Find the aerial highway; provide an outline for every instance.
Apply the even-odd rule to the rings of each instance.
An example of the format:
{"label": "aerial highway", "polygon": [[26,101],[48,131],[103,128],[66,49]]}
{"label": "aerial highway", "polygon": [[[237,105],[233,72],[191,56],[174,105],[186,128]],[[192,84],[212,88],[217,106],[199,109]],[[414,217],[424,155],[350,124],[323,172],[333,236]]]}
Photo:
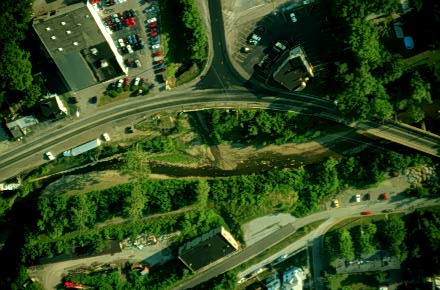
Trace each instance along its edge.
{"label": "aerial highway", "polygon": [[[212,43],[210,65],[205,74],[188,86],[140,99],[122,102],[98,109],[95,113],[73,120],[70,124],[37,137],[31,141],[25,139],[22,145],[16,147],[7,152],[2,153],[0,164],[0,181],[14,176],[26,169],[30,169],[39,165],[45,161],[41,158],[40,162],[35,162],[35,155],[55,145],[62,145],[67,141],[74,142],[74,137],[104,124],[118,120],[122,120],[128,116],[139,115],[147,116],[162,111],[175,111],[198,110],[212,108],[229,108],[233,107],[273,109],[287,111],[293,111],[339,122],[358,129],[359,133],[381,138],[436,156],[440,156],[440,137],[414,128],[389,121],[384,123],[370,121],[360,122],[351,122],[341,117],[332,102],[316,96],[295,92],[286,92],[279,89],[265,87],[256,81],[243,79],[234,69],[228,55],[222,15],[221,0],[209,0],[209,15],[204,15],[209,19],[211,31],[210,38]],[[33,162],[28,162],[30,157],[34,157]],[[82,143],[79,139],[76,146]]]}
{"label": "aerial highway", "polygon": [[[353,217],[357,217],[361,218],[360,212],[364,210],[368,209],[375,213],[381,214],[382,211],[390,210],[404,212],[408,212],[412,211],[416,208],[434,206],[440,204],[440,198],[432,199],[402,198],[396,200],[392,200],[385,202],[378,202],[373,204],[369,204],[367,209],[365,204],[361,204],[342,208],[336,208],[320,212],[298,219],[292,223],[286,225],[257,242],[237,252],[203,271],[194,274],[191,278],[173,289],[176,290],[190,289],[238,266],[258,255],[294,233],[298,229],[314,222],[322,220],[326,220],[326,225],[325,229],[329,229],[343,219]],[[309,241],[325,233],[318,229],[303,237],[295,241],[295,248],[290,250],[294,252],[307,246]],[[245,273],[241,273],[241,277],[260,266],[255,266]]]}

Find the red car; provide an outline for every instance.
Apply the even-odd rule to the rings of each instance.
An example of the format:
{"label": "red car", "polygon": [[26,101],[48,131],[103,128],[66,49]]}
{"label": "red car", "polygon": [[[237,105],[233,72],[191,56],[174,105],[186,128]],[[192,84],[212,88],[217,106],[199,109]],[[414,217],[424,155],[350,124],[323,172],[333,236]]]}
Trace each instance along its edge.
{"label": "red car", "polygon": [[159,64],[164,63],[164,60],[162,59],[160,60],[155,61],[152,63],[156,64]]}
{"label": "red car", "polygon": [[80,283],[74,283],[70,281],[66,281],[64,284],[64,287],[68,289],[84,289],[83,285]]}
{"label": "red car", "polygon": [[125,76],[124,82],[124,86],[129,86],[130,80],[131,79],[127,76],[126,78]]}
{"label": "red car", "polygon": [[389,199],[388,194],[386,193],[382,193],[380,197],[380,199],[385,201]]}
{"label": "red car", "polygon": [[150,36],[155,37],[158,35],[157,31],[151,31],[150,34]]}
{"label": "red car", "polygon": [[131,27],[136,25],[135,19],[131,17],[132,18],[129,18],[125,19],[125,24],[126,22],[127,27]]}
{"label": "red car", "polygon": [[367,200],[371,200],[371,194],[369,193],[368,192],[365,196],[366,201]]}
{"label": "red car", "polygon": [[147,24],[147,27],[151,29],[152,28],[158,27],[157,26],[157,22],[154,22]]}
{"label": "red car", "polygon": [[364,215],[371,215],[372,213],[372,211],[370,210],[364,210],[366,211],[362,211],[361,214]]}
{"label": "red car", "polygon": [[163,56],[164,55],[163,51],[160,51],[153,53],[153,56]]}

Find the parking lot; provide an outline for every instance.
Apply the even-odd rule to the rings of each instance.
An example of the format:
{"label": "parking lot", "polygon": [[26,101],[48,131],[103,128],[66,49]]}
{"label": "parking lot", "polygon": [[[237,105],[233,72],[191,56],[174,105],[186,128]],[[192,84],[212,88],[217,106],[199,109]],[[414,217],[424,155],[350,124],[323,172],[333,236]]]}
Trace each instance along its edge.
{"label": "parking lot", "polygon": [[[305,52],[308,60],[314,68],[315,78],[326,73],[327,69],[326,67],[334,53],[331,49],[331,34],[326,33],[325,24],[325,16],[320,9],[319,4],[310,4],[294,7],[283,5],[276,8],[272,13],[268,14],[256,22],[254,21],[241,25],[239,30],[235,36],[231,46],[231,53],[235,62],[237,62],[248,75],[256,77],[262,76],[263,79],[267,78],[257,65],[269,60],[277,53],[273,48],[276,42],[280,42],[289,48],[291,48],[297,45],[301,45]],[[261,38],[256,45],[250,42],[250,38],[254,34]]]}
{"label": "parking lot", "polygon": [[[123,57],[124,63],[129,69],[128,74],[128,78],[122,79],[113,84],[120,87],[130,85],[142,85],[152,88],[158,88],[157,83],[163,83],[163,78],[162,74],[166,69],[164,64],[162,48],[160,44],[160,31],[159,8],[156,1],[149,1],[105,0],[102,4],[101,8],[98,12],[107,31],[112,38],[119,52]],[[155,57],[155,63],[152,61]]]}

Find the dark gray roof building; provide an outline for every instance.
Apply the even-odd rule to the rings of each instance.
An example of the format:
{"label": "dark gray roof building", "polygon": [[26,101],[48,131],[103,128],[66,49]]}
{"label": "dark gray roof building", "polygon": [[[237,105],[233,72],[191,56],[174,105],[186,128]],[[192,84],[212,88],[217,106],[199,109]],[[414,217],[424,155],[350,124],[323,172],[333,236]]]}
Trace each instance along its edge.
{"label": "dark gray roof building", "polygon": [[233,238],[231,234],[222,227],[219,227],[208,232],[187,243],[179,248],[179,253],[178,257],[190,270],[195,271],[200,269],[236,251],[239,247],[239,243]]}
{"label": "dark gray roof building", "polygon": [[64,79],[71,90],[77,91],[115,78],[127,72],[121,57],[111,38],[107,33],[96,12],[90,4],[78,3],[64,7],[59,10],[43,15],[35,19],[33,26],[47,51],[59,69]]}
{"label": "dark gray roof building", "polygon": [[313,72],[313,68],[307,60],[305,53],[301,47],[302,46],[297,46],[290,50],[286,50],[281,57],[277,61],[274,66],[273,79],[285,87],[290,90],[300,90],[304,88],[308,79],[314,76]]}

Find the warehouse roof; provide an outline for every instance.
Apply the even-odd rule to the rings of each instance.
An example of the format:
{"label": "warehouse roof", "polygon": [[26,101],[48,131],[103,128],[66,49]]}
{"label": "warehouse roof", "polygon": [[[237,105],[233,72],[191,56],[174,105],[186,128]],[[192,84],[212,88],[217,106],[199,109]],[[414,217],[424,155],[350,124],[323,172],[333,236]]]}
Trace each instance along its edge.
{"label": "warehouse roof", "polygon": [[[53,59],[70,88],[75,91],[86,88],[100,82],[114,78],[122,74],[122,70],[118,64],[112,51],[89,9],[84,3],[79,3],[67,6],[53,13],[48,14],[35,20],[34,24],[34,28],[48,52]],[[99,65],[100,60],[106,60],[109,65],[104,67]]]}
{"label": "warehouse roof", "polygon": [[208,265],[215,261],[232,253],[238,249],[239,245],[227,231],[222,227],[212,230],[187,243],[179,249],[179,259],[189,268],[193,271],[195,271]]}

